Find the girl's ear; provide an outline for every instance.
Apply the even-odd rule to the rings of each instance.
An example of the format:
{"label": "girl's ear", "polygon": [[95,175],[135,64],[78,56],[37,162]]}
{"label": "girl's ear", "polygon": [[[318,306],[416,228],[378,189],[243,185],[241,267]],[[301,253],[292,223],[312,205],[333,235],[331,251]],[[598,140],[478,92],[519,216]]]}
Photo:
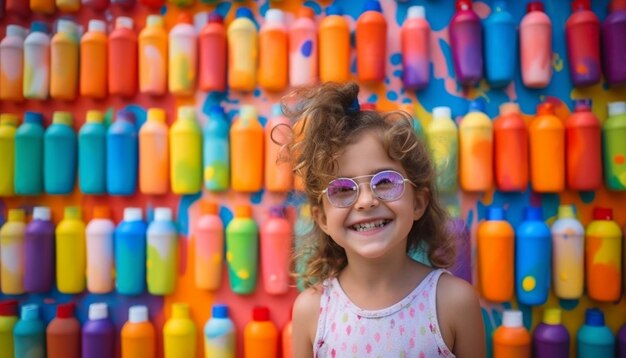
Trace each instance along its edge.
{"label": "girl's ear", "polygon": [[414,221],[418,221],[423,215],[425,211],[428,206],[430,198],[430,192],[428,188],[423,188],[415,191],[414,206],[414,211],[413,213]]}
{"label": "girl's ear", "polygon": [[312,217],[315,222],[320,228],[324,233],[328,234],[327,227],[327,219],[323,209],[322,205],[314,205],[311,209],[311,213]]}

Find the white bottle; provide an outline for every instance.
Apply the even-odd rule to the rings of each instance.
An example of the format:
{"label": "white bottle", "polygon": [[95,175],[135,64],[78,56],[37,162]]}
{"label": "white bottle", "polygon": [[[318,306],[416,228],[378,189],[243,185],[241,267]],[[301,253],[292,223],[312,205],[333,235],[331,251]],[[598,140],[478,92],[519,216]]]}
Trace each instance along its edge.
{"label": "white bottle", "polygon": [[23,74],[24,42],[26,35],[26,29],[18,25],[8,25],[6,29],[6,36],[0,43],[0,100],[18,101],[23,100]]}
{"label": "white bottle", "polygon": [[192,95],[195,90],[195,80],[197,76],[197,35],[191,19],[186,14],[182,14],[179,19],[179,23],[172,28],[169,33],[168,80],[169,91],[173,94],[178,95]]}
{"label": "white bottle", "polygon": [[31,23],[31,30],[24,43],[24,71],[23,92],[24,98],[43,100],[48,99],[50,79],[50,37],[47,32],[47,25],[39,21],[35,21]]}
{"label": "white bottle", "polygon": [[92,293],[107,293],[112,291],[114,287],[113,271],[114,269],[114,258],[113,251],[114,247],[113,240],[115,225],[110,219],[108,207],[96,207],[94,211],[94,217],[89,223],[86,228],[87,254],[87,289]]}

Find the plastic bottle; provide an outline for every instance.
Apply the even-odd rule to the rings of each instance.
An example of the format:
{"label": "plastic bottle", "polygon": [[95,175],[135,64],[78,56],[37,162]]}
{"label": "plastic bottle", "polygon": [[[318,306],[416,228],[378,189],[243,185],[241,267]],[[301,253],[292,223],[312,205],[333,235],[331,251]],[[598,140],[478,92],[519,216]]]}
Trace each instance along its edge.
{"label": "plastic bottle", "polygon": [[17,195],[39,195],[43,189],[43,140],[44,136],[43,121],[43,116],[38,112],[27,111],[24,115],[24,121],[17,130],[15,134],[15,157],[14,190]]}
{"label": "plastic bottle", "polygon": [[99,358],[111,358],[115,356],[115,327],[113,323],[108,317],[108,309],[106,303],[91,303],[89,307],[88,319],[84,324],[82,328],[82,357]]}
{"label": "plastic bottle", "polygon": [[244,331],[244,358],[269,358],[278,356],[278,330],[274,323],[270,320],[270,313],[268,308],[263,306],[258,306],[253,308],[252,316],[252,320],[246,324]]}
{"label": "plastic bottle", "polygon": [[86,241],[85,234],[86,228],[82,218],[81,212],[79,207],[65,207],[63,220],[59,222],[55,232],[56,236],[56,283],[59,292],[67,294],[74,294],[81,293],[85,288],[86,256]]}
{"label": "plastic bottle", "polygon": [[16,129],[18,121],[18,117],[12,114],[4,113],[0,115],[0,153],[4,154],[0,158],[0,171],[4,174],[0,176],[0,196],[12,196],[15,194],[14,185],[15,159],[15,141]]}
{"label": "plastic bottle", "polygon": [[293,344],[292,339],[292,320],[290,319],[287,323],[283,329],[281,338],[282,346],[283,358],[293,358],[292,351]]}
{"label": "plastic bottle", "polygon": [[591,299],[602,302],[616,302],[621,298],[622,267],[621,255],[622,251],[622,232],[619,226],[613,219],[613,211],[609,208],[605,208],[595,207],[593,211],[593,219],[587,227],[585,241],[585,256],[586,282],[587,294]]}
{"label": "plastic bottle", "polygon": [[224,246],[224,226],[221,219],[218,215],[218,205],[214,202],[201,201],[200,205],[201,215],[196,223],[194,232],[195,244],[195,284],[197,288],[206,290],[215,291],[220,288],[222,274]]}
{"label": "plastic bottle", "polygon": [[265,138],[264,179],[265,187],[268,191],[277,192],[290,192],[293,188],[293,173],[290,162],[286,158],[286,156],[281,149],[284,144],[288,143],[289,139],[292,135],[292,131],[289,119],[282,114],[281,104],[274,104],[272,107],[272,114],[265,126]]}
{"label": "plastic bottle", "polygon": [[229,138],[230,128],[230,123],[224,112],[224,108],[218,105],[209,107],[209,118],[203,130],[203,156],[204,166],[203,175],[205,188],[211,191],[221,192],[228,189],[230,181],[230,142]]}
{"label": "plastic bottle", "polygon": [[152,358],[156,357],[156,333],[153,324],[149,321],[148,314],[148,307],[139,305],[129,307],[128,320],[123,326],[121,332],[121,358]]}
{"label": "plastic bottle", "polygon": [[626,49],[622,44],[622,40],[626,35],[626,1],[622,0],[612,0],[610,4],[610,11],[608,15],[604,20],[601,26],[602,45],[602,55],[605,79],[610,86],[613,86],[626,83],[626,69],[623,65],[623,60],[626,56]]}
{"label": "plastic bottle", "polygon": [[77,25],[72,21],[60,19],[57,24],[57,33],[51,38],[50,52],[50,65],[51,69],[50,76],[50,98],[70,101],[75,99],[78,92],[79,62],[79,38]]}
{"label": "plastic bottle", "polygon": [[195,82],[197,75],[197,35],[193,25],[191,17],[186,13],[181,13],[179,17],[178,22],[169,32],[168,84],[170,93],[175,95],[188,96],[192,95],[195,91]]}
{"label": "plastic bottle", "polygon": [[480,101],[471,101],[469,111],[460,123],[459,130],[459,159],[460,185],[463,190],[468,191],[486,191],[493,187],[493,126],[491,121],[488,116],[484,113],[484,102]]}
{"label": "plastic bottle", "polygon": [[385,78],[385,67],[387,59],[387,25],[379,0],[367,0],[364,5],[363,11],[356,21],[356,31],[357,73],[359,81],[368,82],[382,82]]}
{"label": "plastic bottle", "polygon": [[144,194],[150,194],[157,195],[166,194],[169,188],[169,139],[169,129],[166,123],[166,119],[165,110],[158,108],[149,108],[147,114],[147,120],[141,127],[139,131],[139,189]]}
{"label": "plastic bottle", "polygon": [[111,4],[113,5],[117,5],[125,9],[126,10],[132,10],[136,3],[136,0],[111,0]]}
{"label": "plastic bottle", "polygon": [[535,329],[533,335],[533,356],[536,358],[569,358],[569,347],[570,339],[568,330],[561,323],[561,310],[556,308],[545,308],[543,315],[543,321]]}
{"label": "plastic bottle", "polygon": [[21,18],[25,18],[29,17],[31,13],[29,1],[21,0],[5,0],[5,9],[7,14],[12,14],[17,16]]}
{"label": "plastic bottle", "polygon": [[178,247],[177,232],[176,227],[172,219],[172,214],[171,209],[163,207],[157,207],[154,212],[154,220],[148,225],[147,234],[147,259],[146,263],[147,271],[146,275],[147,281],[147,287],[150,294],[155,295],[166,295],[171,294],[174,290],[176,285],[177,267]]}
{"label": "plastic bottle", "polygon": [[527,14],[523,16],[520,25],[520,65],[523,84],[527,87],[532,88],[544,88],[549,85],[552,75],[552,24],[550,19],[544,11],[544,7],[543,2],[528,2],[527,10]]}
{"label": "plastic bottle", "polygon": [[14,295],[25,293],[23,284],[24,274],[24,244],[25,222],[25,214],[23,209],[8,209],[8,221],[3,224],[0,230],[1,278],[0,277],[1,290],[3,294]]}
{"label": "plastic bottle", "polygon": [[430,35],[431,31],[430,26],[425,17],[425,8],[422,6],[410,6],[408,9],[407,17],[401,29],[401,39],[402,67],[403,71],[402,75],[403,85],[406,89],[415,90],[423,89],[428,85],[430,77]]}
{"label": "plastic bottle", "polygon": [[136,192],[138,172],[138,134],[135,125],[135,117],[133,113],[125,110],[118,111],[116,120],[108,128],[106,144],[107,174],[106,185],[107,183],[107,192],[111,195],[132,195]]}
{"label": "plastic bottle", "polygon": [[81,6],[81,1],[79,0],[56,0],[55,4],[58,10],[62,12],[75,12],[79,10]]}
{"label": "plastic bottle", "polygon": [[484,44],[485,48],[485,66],[486,78],[490,85],[496,87],[503,87],[508,85],[514,78],[516,69],[517,37],[516,23],[513,18],[510,12],[508,12],[504,0],[493,3],[491,15],[485,20]]}
{"label": "plastic bottle", "polygon": [[133,30],[133,18],[120,16],[116,18],[115,25],[115,30],[112,31],[108,39],[108,84],[109,94],[125,97],[131,97],[136,94],[138,85],[138,41],[137,36]]}
{"label": "plastic bottle", "polygon": [[226,66],[227,59],[226,34],[226,30],[224,26],[222,17],[215,12],[213,12],[209,15],[208,22],[202,29],[199,35],[198,43],[199,49],[199,88],[203,91],[220,91],[222,92],[226,90],[226,75],[227,71]]}
{"label": "plastic bottle", "polygon": [[14,358],[14,353],[13,330],[15,325],[18,321],[17,312],[18,314],[18,301],[14,300],[5,300],[0,302],[0,346],[4,348],[0,352],[0,358]]}
{"label": "plastic bottle", "polygon": [[557,297],[561,299],[578,299],[583,295],[584,269],[584,239],[585,231],[582,225],[576,218],[573,205],[560,205],[558,211],[558,216],[556,221],[552,224],[553,250],[553,282],[554,292]]}
{"label": "plastic bottle", "polygon": [[531,338],[530,334],[523,324],[522,312],[517,310],[505,310],[503,314],[502,325],[496,329],[493,335],[493,358],[531,358]]}
{"label": "plastic bottle", "polygon": [[254,17],[250,9],[243,7],[238,7],[236,13],[236,17],[227,28],[228,56],[228,85],[231,90],[240,91],[250,91],[254,90],[256,84],[258,51],[258,34],[256,26],[253,21]]}
{"label": "plastic bottle", "polygon": [[626,102],[612,102],[608,104],[608,117],[603,123],[602,133],[603,135],[602,141],[603,147],[603,162],[605,185],[609,190],[626,190],[626,167],[623,163],[626,156],[626,143],[623,139],[626,135]]}
{"label": "plastic bottle", "polygon": [[188,304],[184,303],[175,303],[171,305],[172,313],[171,317],[165,324],[163,329],[164,343],[164,358],[192,357],[196,357],[196,327],[193,320],[190,317],[190,309]]}
{"label": "plastic bottle", "polygon": [[26,29],[18,25],[11,24],[6,26],[6,35],[0,42],[0,100],[7,101],[23,101],[24,51],[24,43],[26,35]]}
{"label": "plastic bottle", "polygon": [[94,11],[101,12],[105,11],[109,6],[109,0],[81,0],[81,3],[83,6],[92,8]]}
{"label": "plastic bottle", "polygon": [[501,191],[526,191],[529,181],[529,139],[528,130],[524,120],[521,116],[518,104],[510,102],[500,105],[500,116],[493,122],[494,130],[494,175],[497,188]]}
{"label": "plastic bottle", "polygon": [[85,194],[99,195],[104,193],[106,189],[106,134],[107,130],[103,122],[103,114],[99,111],[91,110],[86,113],[86,120],[79,132],[78,137],[78,164],[79,188]]}
{"label": "plastic bottle", "polygon": [[577,353],[578,357],[613,357],[615,353],[615,338],[610,328],[605,325],[604,315],[602,311],[596,308],[587,308],[585,312],[585,324],[579,328],[577,335]]}
{"label": "plastic bottle", "polygon": [[465,86],[471,86],[476,84],[483,78],[483,56],[482,27],[480,19],[472,9],[472,0],[456,0],[456,12],[452,18],[449,27],[450,46],[451,48],[456,78],[459,83]]}
{"label": "plastic bottle", "polygon": [[452,192],[456,191],[458,174],[458,130],[456,125],[451,118],[451,112],[449,107],[434,107],[432,114],[432,120],[426,130],[426,138],[435,166],[437,174],[436,182],[439,192]]}
{"label": "plastic bottle", "polygon": [[235,326],[233,322],[228,316],[228,306],[221,304],[215,304],[212,308],[212,316],[207,322],[204,327],[204,348],[205,356],[210,357],[235,358],[236,354],[236,337]]}
{"label": "plastic bottle", "polygon": [[288,48],[289,44],[287,31],[282,10],[276,9],[267,9],[265,16],[265,22],[261,27],[259,34],[259,54],[258,83],[260,87],[267,91],[279,92],[284,90],[288,85],[288,60],[289,52]]}
{"label": "plastic bottle", "polygon": [[114,234],[115,283],[117,292],[124,295],[138,295],[144,292],[146,288],[146,257],[147,245],[146,238],[147,226],[142,217],[142,212],[140,208],[135,208],[129,207],[124,209],[124,214],[123,219],[118,225]]}
{"label": "plastic bottle", "polygon": [[280,295],[288,292],[290,283],[289,265],[294,237],[293,229],[291,224],[285,216],[284,208],[279,206],[270,208],[269,218],[261,225],[260,232],[260,252],[262,268],[264,289],[267,293],[275,295]]}
{"label": "plastic bottle", "polygon": [[519,303],[527,305],[542,305],[547,301],[550,290],[552,260],[552,239],[550,229],[543,220],[541,208],[530,206],[525,208],[523,222],[517,227],[515,242],[516,246],[515,251],[515,275],[517,299]]}
{"label": "plastic bottle", "polygon": [[568,189],[592,191],[597,189],[601,186],[602,182],[601,124],[591,111],[591,100],[577,100],[575,103],[575,110],[565,122],[566,138],[566,175]]}
{"label": "plastic bottle", "polygon": [[[55,111],[53,115],[53,119],[52,123],[45,132],[44,137],[44,186],[45,190],[48,194],[63,195],[73,192],[76,178],[77,156],[77,136],[73,129],[72,124],[73,120],[70,112]],[[58,159],[63,157],[63,161]]]}
{"label": "plastic bottle", "polygon": [[111,292],[113,288],[114,252],[113,254],[114,243],[113,238],[115,226],[111,219],[109,207],[105,206],[96,206],[94,210],[93,218],[86,227],[87,278],[87,288],[89,292],[100,294]]}
{"label": "plastic bottle", "polygon": [[155,9],[159,9],[163,7],[164,3],[164,0],[139,0],[140,3],[145,6],[151,8]]}
{"label": "plastic bottle", "polygon": [[54,235],[55,227],[51,220],[50,208],[38,206],[33,208],[32,221],[26,225],[24,235],[24,281],[23,279],[24,290],[29,293],[44,293],[48,292],[52,289],[54,280]]}
{"label": "plastic bottle", "polygon": [[50,79],[50,38],[47,25],[43,22],[39,21],[32,21],[30,31],[24,42],[24,71],[23,96],[28,99],[43,100],[48,99]]}
{"label": "plastic bottle", "polygon": [[107,43],[106,24],[103,20],[89,20],[88,30],[82,37],[80,43],[80,92],[81,96],[98,99],[102,99],[106,97],[107,93],[108,66],[107,61],[108,50]]}
{"label": "plastic bottle", "polygon": [[140,33],[138,38],[139,74],[139,88],[141,93],[158,96],[166,93],[167,89],[168,49],[168,35],[164,28],[164,24],[163,17],[159,15],[148,15],[146,21],[146,26]]}
{"label": "plastic bottle", "polygon": [[79,322],[74,315],[74,311],[75,307],[73,303],[67,303],[65,304],[58,304],[56,308],[56,317],[48,325],[46,329],[46,352],[48,358],[81,358],[81,327]]}
{"label": "plastic bottle", "polygon": [[289,38],[289,82],[292,87],[311,85],[317,82],[318,78],[318,30],[315,21],[315,13],[312,8],[306,6],[302,6],[297,11],[296,18],[289,28],[288,34]]}
{"label": "plastic bottle", "polygon": [[235,294],[249,294],[253,293],[256,287],[258,271],[258,226],[252,218],[252,208],[246,204],[235,207],[235,216],[226,227],[226,255],[229,272],[229,277],[231,289]]}
{"label": "plastic bottle", "polygon": [[255,107],[251,105],[241,105],[238,119],[234,122],[230,130],[231,173],[232,189],[245,192],[255,192],[261,190],[263,186],[263,177],[264,135],[263,128],[258,119]]}
{"label": "plastic bottle", "polygon": [[319,28],[319,69],[321,82],[334,82],[343,83],[349,80],[351,75],[350,73],[351,53],[350,28],[347,20],[343,15],[343,10],[338,4],[332,4],[326,10],[326,16],[321,20]]}
{"label": "plastic bottle", "polygon": [[201,191],[202,185],[202,132],[196,120],[195,108],[191,106],[182,106],[178,108],[178,118],[171,128],[169,136],[170,146],[170,157],[171,163],[170,168],[171,186],[173,194],[193,194]]}
{"label": "plastic bottle", "polygon": [[45,336],[45,325],[39,317],[39,307],[34,304],[28,304],[21,307],[21,316],[15,325],[13,331],[14,352],[16,357],[42,358],[46,357]]}
{"label": "plastic bottle", "polygon": [[479,287],[483,298],[493,302],[504,302],[509,301],[513,298],[514,280],[514,248],[515,234],[511,224],[506,221],[504,217],[504,210],[499,207],[490,207],[488,210],[486,220],[479,223],[477,230],[477,246]]}
{"label": "plastic bottle", "polygon": [[574,87],[590,86],[599,82],[601,78],[600,49],[600,22],[598,18],[591,9],[590,0],[575,0],[572,4],[573,13],[568,19],[566,23],[566,37],[569,71]]}
{"label": "plastic bottle", "polygon": [[40,13],[46,15],[51,15],[55,12],[56,8],[54,0],[29,0],[30,8],[31,11],[35,13]]}
{"label": "plastic bottle", "polygon": [[535,119],[531,121],[529,128],[530,162],[531,184],[533,190],[537,192],[561,192],[565,187],[565,129],[563,124],[559,118],[554,115],[554,104],[547,102],[540,104],[537,108],[537,115]]}

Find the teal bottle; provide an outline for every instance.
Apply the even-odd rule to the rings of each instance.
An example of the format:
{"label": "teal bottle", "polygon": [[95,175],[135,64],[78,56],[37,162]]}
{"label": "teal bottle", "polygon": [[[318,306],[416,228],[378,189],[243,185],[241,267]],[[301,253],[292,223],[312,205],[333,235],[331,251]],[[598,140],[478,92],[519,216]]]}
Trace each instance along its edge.
{"label": "teal bottle", "polygon": [[577,336],[577,356],[581,358],[598,358],[603,357],[612,358],[615,354],[615,338],[610,328],[605,325],[604,315],[601,310],[594,308],[588,308],[585,313],[585,324],[579,330]]}
{"label": "teal bottle", "polygon": [[203,131],[203,156],[204,160],[203,167],[204,184],[208,190],[218,192],[227,190],[230,182],[230,157],[229,153],[230,149],[229,138],[230,124],[222,106],[212,106],[209,110],[209,117]]}
{"label": "teal bottle", "polygon": [[15,357],[26,358],[46,358],[45,339],[45,325],[39,317],[39,307],[33,304],[29,304],[22,307],[21,312],[21,318],[16,324],[13,331],[14,337],[14,347]]}
{"label": "teal bottle", "polygon": [[79,189],[85,194],[91,194],[95,195],[104,194],[106,187],[106,136],[107,130],[103,122],[103,116],[101,112],[92,110],[87,112],[85,124],[81,128],[78,135],[78,161]]}
{"label": "teal bottle", "polygon": [[493,5],[491,14],[484,22],[485,69],[487,80],[492,87],[503,87],[509,84],[513,79],[515,74],[516,42],[517,42],[516,25],[512,15],[507,11],[505,2],[501,1],[496,1]]}
{"label": "teal bottle", "polygon": [[15,193],[18,195],[40,195],[43,190],[43,162],[44,158],[43,147],[44,136],[43,117],[41,113],[27,111],[24,116],[24,123],[17,129],[15,137],[15,168],[14,177]]}
{"label": "teal bottle", "polygon": [[72,113],[58,111],[54,112],[52,125],[47,128],[44,137],[44,186],[45,190],[48,194],[59,195],[70,194],[74,189],[76,176],[77,158],[77,137],[72,127]]}

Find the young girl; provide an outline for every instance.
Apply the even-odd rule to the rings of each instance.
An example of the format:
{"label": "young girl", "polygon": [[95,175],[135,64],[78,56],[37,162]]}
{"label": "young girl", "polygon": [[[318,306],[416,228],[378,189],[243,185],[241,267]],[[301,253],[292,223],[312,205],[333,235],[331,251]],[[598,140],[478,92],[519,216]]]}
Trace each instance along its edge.
{"label": "young girl", "polygon": [[[314,227],[296,256],[296,260],[304,260],[305,268],[301,275],[306,288],[296,299],[293,310],[293,357],[485,357],[484,327],[479,303],[473,287],[465,281],[454,277],[442,268],[449,267],[454,256],[453,240],[447,230],[447,216],[436,196],[434,169],[424,144],[414,135],[410,118],[402,111],[383,114],[373,111],[360,111],[357,98],[359,87],[354,83],[343,85],[327,83],[317,87],[295,91],[285,99],[284,109],[288,116],[297,119],[293,142],[287,145],[297,173],[302,177],[311,209]],[[409,254],[425,246],[433,268],[414,261]]]}

